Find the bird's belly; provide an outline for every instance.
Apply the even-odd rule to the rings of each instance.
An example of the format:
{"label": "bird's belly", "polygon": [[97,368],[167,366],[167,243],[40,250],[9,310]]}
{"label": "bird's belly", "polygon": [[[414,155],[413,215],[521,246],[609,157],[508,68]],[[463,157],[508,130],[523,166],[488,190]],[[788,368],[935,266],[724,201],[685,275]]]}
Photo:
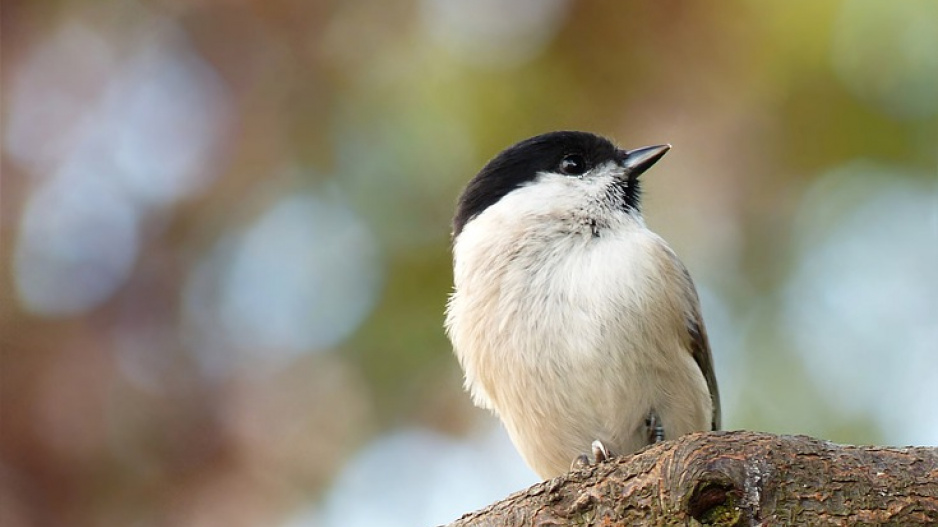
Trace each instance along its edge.
{"label": "bird's belly", "polygon": [[[652,378],[629,374],[611,363],[621,363],[621,357],[603,357],[588,350],[578,349],[563,353],[540,353],[540,360],[518,361],[511,366],[511,377],[525,379],[524,386],[504,391],[505,384],[495,388],[497,395],[492,401],[495,410],[503,420],[513,441],[528,463],[540,476],[549,477],[568,471],[572,460],[579,455],[589,452],[592,441],[600,440],[616,454],[628,454],[645,445],[648,437],[644,430],[645,418],[654,404],[654,393],[661,391],[649,385],[659,384]],[[515,357],[534,356],[521,352]],[[642,365],[633,363],[629,370]]]}
{"label": "bird's belly", "polygon": [[504,314],[511,317],[510,336],[499,340],[508,345],[499,350],[502,360],[495,362],[512,380],[499,377],[498,386],[492,386],[494,410],[501,416],[516,446],[529,464],[544,478],[567,472],[574,457],[589,452],[592,441],[600,440],[616,455],[630,454],[649,443],[646,419],[653,408],[660,417],[667,439],[709,427],[710,411],[701,401],[710,402],[705,380],[677,330],[667,331],[651,326],[649,320],[665,321],[677,328],[683,328],[683,314],[664,297],[650,295],[640,289],[641,283],[617,289],[634,294],[612,299],[591,286],[577,290],[569,283],[540,289],[540,297],[532,295]]}
{"label": "bird's belly", "polygon": [[[515,392],[501,391],[493,406],[503,421],[514,443],[528,464],[542,477],[552,477],[568,471],[571,463],[578,455],[589,453],[592,441],[599,440],[615,455],[628,455],[650,443],[646,421],[652,409],[660,417],[666,439],[709,428],[710,410],[702,402],[701,390],[706,393],[705,382],[695,364],[680,365],[681,372],[657,373],[652,365],[645,365],[640,361],[631,363],[629,368],[613,367],[609,362],[620,362],[615,359],[603,361],[588,356],[570,359],[560,369],[550,370],[559,365],[515,366],[528,371],[515,371],[516,375],[531,380],[526,386]],[[675,383],[687,383],[675,390]]]}
{"label": "bird's belly", "polygon": [[553,477],[569,470],[571,462],[579,455],[589,453],[593,440],[601,440],[614,454],[629,454],[647,444],[647,435],[644,431],[644,420],[651,406],[645,395],[636,390],[630,392],[625,385],[617,389],[599,384],[586,388],[573,389],[563,379],[554,379],[554,383],[548,380],[535,389],[531,390],[519,401],[500,401],[496,408],[517,448],[530,466],[542,477]]}

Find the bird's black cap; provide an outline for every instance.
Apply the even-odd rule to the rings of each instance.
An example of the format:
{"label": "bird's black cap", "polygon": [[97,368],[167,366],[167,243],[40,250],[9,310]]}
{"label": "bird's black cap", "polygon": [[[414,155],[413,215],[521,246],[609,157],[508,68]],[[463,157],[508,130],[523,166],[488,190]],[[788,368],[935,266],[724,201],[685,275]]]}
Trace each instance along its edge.
{"label": "bird's black cap", "polygon": [[[491,159],[469,183],[459,199],[453,223],[453,236],[458,236],[466,223],[515,189],[535,179],[540,172],[562,172],[561,163],[573,155],[583,165],[579,167],[585,172],[610,160],[625,164],[630,153],[619,149],[607,139],[591,133],[576,131],[557,131],[536,136],[522,141],[506,149]],[[639,196],[637,181],[631,181],[625,190],[624,206],[637,208]],[[661,153],[652,159],[630,168],[636,175],[648,168],[664,154],[666,146]]]}

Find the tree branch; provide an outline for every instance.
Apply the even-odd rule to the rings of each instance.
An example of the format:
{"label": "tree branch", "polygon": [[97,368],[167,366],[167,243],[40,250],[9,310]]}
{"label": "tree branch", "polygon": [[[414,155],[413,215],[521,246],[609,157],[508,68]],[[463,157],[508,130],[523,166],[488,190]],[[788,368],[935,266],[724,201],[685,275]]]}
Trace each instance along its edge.
{"label": "tree branch", "polygon": [[638,525],[938,525],[938,448],[896,448],[844,446],[804,436],[785,436],[748,432],[714,432],[694,434],[648,447],[632,456],[624,457],[545,481],[453,522],[450,527],[475,526]]}

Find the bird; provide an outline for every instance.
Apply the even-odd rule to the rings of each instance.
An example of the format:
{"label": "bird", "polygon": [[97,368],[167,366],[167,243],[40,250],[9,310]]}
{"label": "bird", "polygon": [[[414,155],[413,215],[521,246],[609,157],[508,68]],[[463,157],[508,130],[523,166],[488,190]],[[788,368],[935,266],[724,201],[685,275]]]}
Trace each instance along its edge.
{"label": "bird", "polygon": [[464,375],[464,384],[475,405],[492,411],[502,422],[521,457],[544,480],[590,463],[621,455],[629,455],[650,444],[694,432],[720,429],[720,401],[710,348],[696,289],[686,268],[665,241],[646,226],[641,210],[641,176],[671,149],[669,144],[622,150],[606,137],[583,131],[554,131],[525,139],[498,153],[470,180],[459,197],[452,225],[453,289],[447,301],[444,327]]}

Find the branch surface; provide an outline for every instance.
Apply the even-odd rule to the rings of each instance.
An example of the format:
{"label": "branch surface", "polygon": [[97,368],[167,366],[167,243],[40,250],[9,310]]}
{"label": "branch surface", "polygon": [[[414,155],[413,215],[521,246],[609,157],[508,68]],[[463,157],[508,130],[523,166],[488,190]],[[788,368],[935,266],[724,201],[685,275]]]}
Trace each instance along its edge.
{"label": "branch surface", "polygon": [[845,446],[805,436],[785,436],[741,431],[698,433],[651,446],[631,456],[623,457],[542,482],[451,523],[450,527],[475,526],[646,525],[717,525],[721,526],[824,525],[938,525],[938,448],[917,447],[903,448]]}

